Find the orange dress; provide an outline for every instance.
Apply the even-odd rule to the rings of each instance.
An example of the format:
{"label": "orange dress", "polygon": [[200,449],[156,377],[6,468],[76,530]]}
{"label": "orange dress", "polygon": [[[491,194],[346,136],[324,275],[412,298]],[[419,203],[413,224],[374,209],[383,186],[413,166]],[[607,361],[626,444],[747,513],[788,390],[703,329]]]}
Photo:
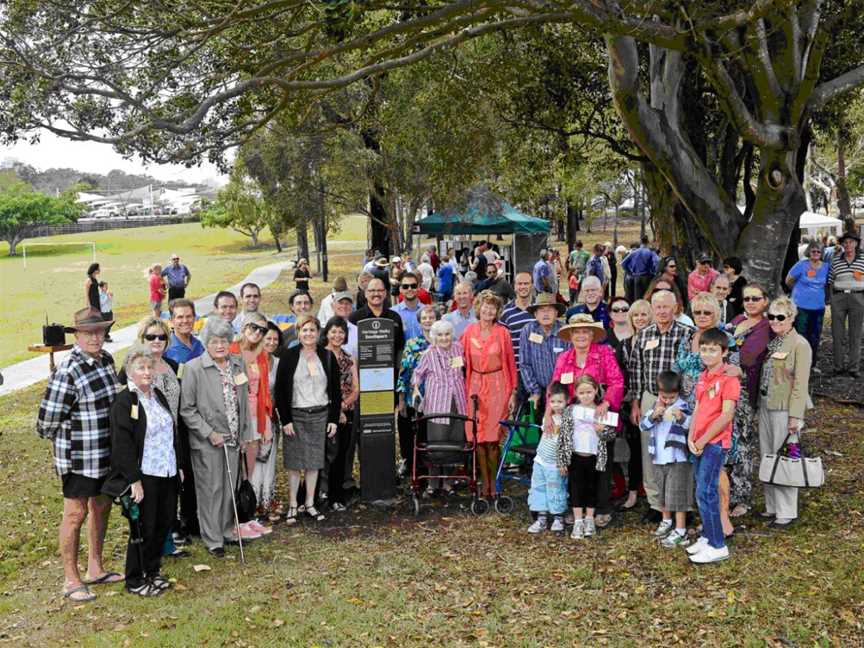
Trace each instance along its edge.
{"label": "orange dress", "polygon": [[[484,339],[481,335],[481,324],[477,321],[467,327],[461,339],[466,369],[466,384],[469,413],[473,411],[472,396],[477,395],[479,400],[477,413],[478,423],[478,441],[482,443],[492,443],[500,441],[502,435],[499,421],[508,418],[508,403],[517,383],[516,366],[511,337],[508,329],[499,323],[494,325],[489,336]],[[466,434],[470,436],[470,425],[466,425]]]}

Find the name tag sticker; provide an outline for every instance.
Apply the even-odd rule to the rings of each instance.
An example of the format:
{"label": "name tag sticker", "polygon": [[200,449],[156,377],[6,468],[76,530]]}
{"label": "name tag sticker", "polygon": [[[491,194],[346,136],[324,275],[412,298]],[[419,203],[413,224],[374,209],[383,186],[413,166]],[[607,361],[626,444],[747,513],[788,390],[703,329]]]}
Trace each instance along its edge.
{"label": "name tag sticker", "polygon": [[543,336],[537,333],[531,333],[529,336],[529,341],[533,343],[538,343],[538,344],[543,342]]}
{"label": "name tag sticker", "polygon": [[648,340],[645,344],[644,349],[647,350],[651,350],[655,349],[659,346],[660,342],[660,341],[656,339],[651,339],[653,340]]}
{"label": "name tag sticker", "polygon": [[182,379],[184,371],[185,365],[185,363],[181,363],[178,367],[177,378],[179,379],[177,380]]}
{"label": "name tag sticker", "polygon": [[462,368],[464,365],[463,357],[459,356],[455,356],[450,359],[450,368]]}
{"label": "name tag sticker", "polygon": [[807,276],[811,278],[815,277],[817,273],[816,270],[810,270],[806,272]]}
{"label": "name tag sticker", "polygon": [[572,384],[574,381],[574,376],[573,372],[563,372],[560,377],[560,382],[563,384]]}
{"label": "name tag sticker", "polygon": [[138,409],[138,405],[136,404],[132,404],[131,407],[130,416],[132,420],[138,420],[139,416]]}
{"label": "name tag sticker", "polygon": [[554,347],[553,350],[554,353],[559,353],[563,352],[563,348],[561,347]]}
{"label": "name tag sticker", "polygon": [[856,280],[860,281],[864,276],[864,272],[860,271],[853,271],[853,276]]}
{"label": "name tag sticker", "polygon": [[772,358],[775,359],[780,360],[784,360],[788,356],[788,352],[776,352],[772,354]]}
{"label": "name tag sticker", "polygon": [[235,375],[234,379],[235,385],[239,386],[247,383],[248,379],[245,373],[240,373],[236,375]]}

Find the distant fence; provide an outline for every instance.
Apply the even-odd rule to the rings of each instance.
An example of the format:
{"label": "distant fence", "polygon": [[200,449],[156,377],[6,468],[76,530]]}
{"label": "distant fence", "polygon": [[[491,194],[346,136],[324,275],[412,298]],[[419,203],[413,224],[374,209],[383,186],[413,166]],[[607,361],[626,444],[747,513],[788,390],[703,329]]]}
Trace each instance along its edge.
{"label": "distant fence", "polygon": [[172,215],[173,216],[139,217],[92,220],[53,226],[47,226],[40,228],[27,238],[34,238],[68,234],[102,231],[119,229],[145,227],[194,222],[200,221],[199,215],[188,215],[184,216]]}

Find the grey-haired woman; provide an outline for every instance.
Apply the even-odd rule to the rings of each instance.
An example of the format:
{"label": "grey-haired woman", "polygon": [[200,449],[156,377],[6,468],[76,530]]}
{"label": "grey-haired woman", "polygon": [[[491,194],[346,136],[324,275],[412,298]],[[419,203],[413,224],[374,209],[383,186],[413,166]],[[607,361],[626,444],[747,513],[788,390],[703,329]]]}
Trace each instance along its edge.
{"label": "grey-haired woman", "polygon": [[238,475],[240,446],[254,440],[248,412],[248,379],[241,359],[229,353],[229,346],[235,334],[230,323],[220,318],[210,317],[202,331],[201,340],[205,347],[205,353],[185,365],[180,413],[189,430],[191,457],[194,472],[201,537],[212,555],[219,557],[224,556],[224,543],[237,541],[237,533],[233,518],[232,491],[234,485],[229,480],[226,468],[226,459],[233,479]]}

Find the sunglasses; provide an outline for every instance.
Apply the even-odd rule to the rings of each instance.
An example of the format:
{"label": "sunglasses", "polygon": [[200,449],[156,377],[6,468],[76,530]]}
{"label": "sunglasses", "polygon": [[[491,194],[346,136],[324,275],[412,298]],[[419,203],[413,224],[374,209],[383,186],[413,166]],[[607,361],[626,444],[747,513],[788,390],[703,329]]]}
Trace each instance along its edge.
{"label": "sunglasses", "polygon": [[629,307],[614,307],[611,309],[613,313],[625,313],[629,312]]}
{"label": "sunglasses", "polygon": [[743,302],[758,302],[763,300],[764,298],[761,296],[744,296],[742,299]]}
{"label": "sunglasses", "polygon": [[253,332],[266,333],[268,329],[265,327],[255,324],[248,324],[247,327],[249,330]]}
{"label": "sunglasses", "polygon": [[164,334],[146,334],[143,336],[146,341],[153,341],[157,340],[162,341],[168,341],[168,336]]}
{"label": "sunglasses", "polygon": [[770,313],[766,316],[768,320],[773,321],[783,322],[787,319],[787,315],[783,314],[774,314]]}
{"label": "sunglasses", "polygon": [[704,310],[694,310],[693,313],[694,316],[713,316],[715,312]]}
{"label": "sunglasses", "polygon": [[418,284],[401,284],[401,288],[405,290],[415,289],[416,290],[418,286]]}

